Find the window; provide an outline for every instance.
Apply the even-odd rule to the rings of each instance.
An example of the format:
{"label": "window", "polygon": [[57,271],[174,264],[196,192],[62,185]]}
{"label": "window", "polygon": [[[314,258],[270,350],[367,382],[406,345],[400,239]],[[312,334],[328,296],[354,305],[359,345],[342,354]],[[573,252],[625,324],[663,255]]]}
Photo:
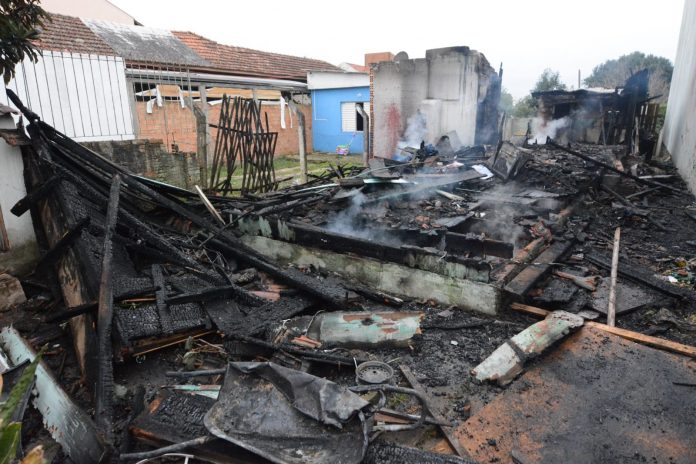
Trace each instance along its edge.
{"label": "window", "polygon": [[365,121],[357,109],[358,104],[362,106],[365,112],[369,114],[370,108],[370,102],[341,102],[342,128],[342,132],[363,132],[365,129]]}

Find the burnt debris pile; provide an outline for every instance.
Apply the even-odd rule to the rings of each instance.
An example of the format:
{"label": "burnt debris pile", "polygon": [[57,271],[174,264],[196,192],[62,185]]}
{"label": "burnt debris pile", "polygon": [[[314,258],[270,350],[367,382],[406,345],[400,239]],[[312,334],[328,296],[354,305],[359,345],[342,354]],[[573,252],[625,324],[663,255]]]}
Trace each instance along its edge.
{"label": "burnt debris pile", "polygon": [[[445,134],[436,145],[401,146],[399,160],[372,158],[366,168],[337,168],[304,184],[262,195],[222,196],[198,188],[195,193],[134,175],[56,131],[13,98],[28,122],[23,150],[27,196],[12,209],[15,215],[31,214],[43,254],[33,274],[19,281],[6,275],[0,281],[9,307],[2,320],[15,323],[0,332],[0,366],[7,386],[46,343],[32,392],[17,418],[34,425],[24,439],[41,444],[53,462],[145,462],[168,459],[240,463],[617,462],[629,455],[645,461],[693,462],[694,403],[687,399],[696,381],[693,365],[695,280],[694,201],[671,166],[626,153],[626,145],[559,144],[550,139],[538,144],[462,147]],[[663,441],[648,438],[657,429]]]}

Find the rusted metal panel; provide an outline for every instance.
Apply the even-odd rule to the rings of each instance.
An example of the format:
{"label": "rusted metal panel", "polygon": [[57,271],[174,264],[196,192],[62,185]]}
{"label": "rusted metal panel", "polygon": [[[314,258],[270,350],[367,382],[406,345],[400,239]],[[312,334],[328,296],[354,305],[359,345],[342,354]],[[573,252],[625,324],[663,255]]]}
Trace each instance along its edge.
{"label": "rusted metal panel", "polygon": [[511,453],[525,457],[523,462],[538,463],[580,462],[587,463],[624,462],[631,460],[650,462],[696,463],[693,433],[696,428],[696,402],[684,400],[684,395],[674,393],[678,386],[673,382],[696,383],[696,371],[688,358],[639,345],[587,326],[568,339],[516,381],[509,388],[458,428],[459,441],[477,462],[512,462]]}

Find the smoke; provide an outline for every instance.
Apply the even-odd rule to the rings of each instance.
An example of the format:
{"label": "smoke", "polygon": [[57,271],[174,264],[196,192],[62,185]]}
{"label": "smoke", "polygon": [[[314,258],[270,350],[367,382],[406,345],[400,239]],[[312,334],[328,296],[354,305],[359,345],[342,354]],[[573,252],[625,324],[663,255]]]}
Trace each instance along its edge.
{"label": "smoke", "polygon": [[531,128],[533,136],[529,139],[529,143],[545,144],[547,138],[556,139],[559,132],[569,127],[572,122],[572,117],[567,116],[562,118],[553,120],[546,120],[540,117],[535,117],[531,123]]}
{"label": "smoke", "polygon": [[[526,242],[527,236],[525,229],[514,222],[515,218],[524,215],[523,206],[513,204],[502,201],[489,202],[493,206],[485,211],[486,215],[483,217],[483,221],[471,227],[469,232],[479,234],[483,233],[490,238],[513,244],[516,250]],[[484,198],[494,198],[500,200],[511,197],[518,192],[518,188],[513,184],[501,184],[485,191]]]}
{"label": "smoke", "polygon": [[382,218],[386,215],[387,209],[383,204],[366,203],[367,197],[360,192],[351,198],[350,206],[336,213],[330,217],[325,228],[330,231],[335,233],[381,243],[397,247],[402,245],[402,241],[394,235],[390,234],[387,229],[380,229],[372,226],[378,218]]}
{"label": "smoke", "polygon": [[418,110],[415,114],[409,117],[407,121],[407,125],[403,135],[402,139],[397,142],[395,153],[393,157],[395,160],[404,161],[409,159],[401,153],[401,149],[408,147],[419,147],[422,141],[427,140],[427,122],[424,114]]}

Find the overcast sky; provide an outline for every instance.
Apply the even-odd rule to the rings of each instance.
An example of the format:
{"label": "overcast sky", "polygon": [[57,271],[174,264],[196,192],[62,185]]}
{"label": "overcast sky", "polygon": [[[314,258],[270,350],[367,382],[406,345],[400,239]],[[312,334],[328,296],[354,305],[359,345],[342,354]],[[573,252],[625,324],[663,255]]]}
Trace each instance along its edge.
{"label": "overcast sky", "polygon": [[528,93],[543,70],[549,68],[560,71],[562,79],[567,85],[577,87],[578,69],[585,78],[598,63],[636,51],[667,57],[674,62],[684,0],[588,0],[573,2],[558,0],[496,0],[460,1],[422,0],[417,1],[355,0],[343,2],[298,0],[263,0],[225,1],[203,0],[110,0],[147,26],[175,30],[188,30],[226,44],[320,59],[336,64],[342,62],[363,63],[365,52],[406,51],[411,58],[423,57],[426,49],[458,45],[464,45],[484,53],[496,71],[502,61],[504,69],[503,85],[518,99]]}

